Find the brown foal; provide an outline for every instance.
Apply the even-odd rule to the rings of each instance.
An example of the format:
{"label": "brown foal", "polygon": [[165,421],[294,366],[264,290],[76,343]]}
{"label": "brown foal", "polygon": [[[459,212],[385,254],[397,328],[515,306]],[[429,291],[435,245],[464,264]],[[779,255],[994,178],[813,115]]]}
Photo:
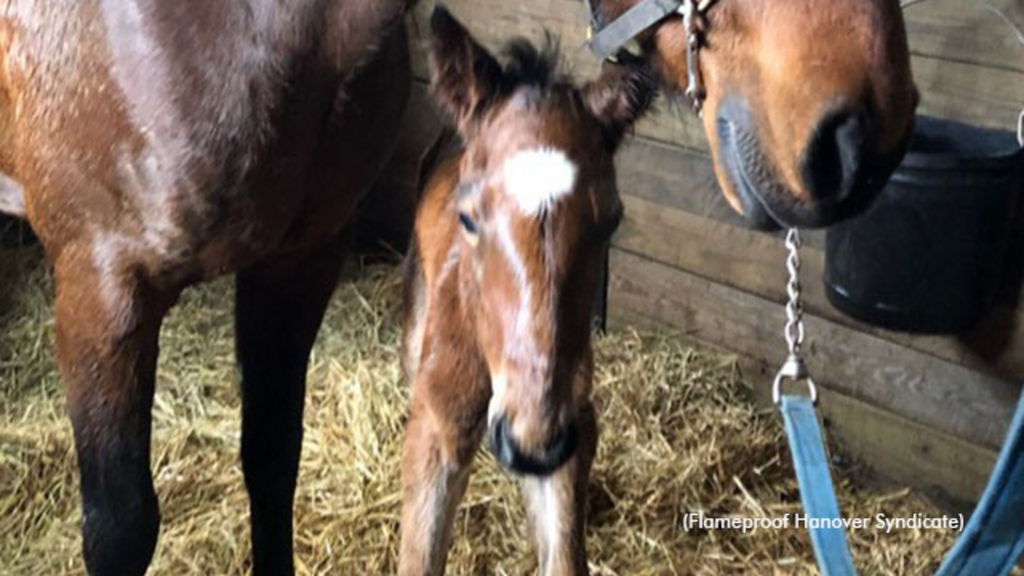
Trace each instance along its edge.
{"label": "brown foal", "polygon": [[648,71],[640,66],[610,65],[599,79],[578,89],[556,71],[555,50],[538,50],[522,41],[510,43],[504,67],[478,44],[447,11],[438,8],[432,17],[433,40],[430,53],[435,96],[455,116],[465,149],[441,163],[425,187],[417,215],[414,242],[407,259],[404,369],[414,389],[402,470],[404,491],[400,575],[440,574],[444,571],[454,512],[467,484],[472,459],[486,430],[498,462],[519,477],[536,538],[542,575],[587,573],[584,543],[585,487],[597,440],[596,416],[589,399],[592,371],[589,313],[603,261],[602,248],[619,222],[623,210],[615,184],[613,157],[625,131],[648,106],[655,90]]}

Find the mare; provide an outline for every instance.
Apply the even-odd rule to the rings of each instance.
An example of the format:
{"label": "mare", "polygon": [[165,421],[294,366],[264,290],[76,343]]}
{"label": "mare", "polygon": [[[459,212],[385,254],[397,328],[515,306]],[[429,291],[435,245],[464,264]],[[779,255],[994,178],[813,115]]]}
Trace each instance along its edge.
{"label": "mare", "polygon": [[185,287],[228,273],[236,274],[236,340],[242,380],[242,466],[250,499],[254,574],[292,574],[292,509],[300,454],[306,362],[342,262],[344,236],[357,204],[391,152],[411,83],[403,18],[412,0],[241,0],[230,2],[199,0],[7,0],[0,15],[0,211],[29,219],[55,271],[58,358],[73,427],[81,483],[84,561],[92,575],[144,574],[156,546],[160,515],[150,467],[151,414],[161,321]]}

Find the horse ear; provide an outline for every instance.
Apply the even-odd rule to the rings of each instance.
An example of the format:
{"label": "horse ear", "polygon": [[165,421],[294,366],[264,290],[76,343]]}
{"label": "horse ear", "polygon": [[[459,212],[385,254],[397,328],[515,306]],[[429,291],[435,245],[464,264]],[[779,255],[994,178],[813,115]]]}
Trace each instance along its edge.
{"label": "horse ear", "polygon": [[432,41],[430,45],[430,62],[431,78],[434,95],[457,120],[460,130],[464,135],[483,105],[498,93],[503,71],[498,61],[472,37],[461,23],[453,17],[445,7],[438,5],[431,16]]}
{"label": "horse ear", "polygon": [[657,92],[658,87],[655,75],[647,64],[637,57],[623,55],[619,57],[619,63],[606,62],[598,79],[588,83],[583,88],[583,101],[590,112],[603,124],[611,147],[615,148],[620,142],[626,130],[641,116],[648,110]]}

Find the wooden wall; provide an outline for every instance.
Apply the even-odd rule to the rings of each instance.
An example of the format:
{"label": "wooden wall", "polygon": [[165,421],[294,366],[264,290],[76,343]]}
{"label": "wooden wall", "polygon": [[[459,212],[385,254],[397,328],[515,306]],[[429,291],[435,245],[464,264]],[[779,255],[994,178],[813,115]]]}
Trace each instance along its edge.
{"label": "wooden wall", "polygon": [[[1024,307],[1020,303],[1019,279],[1024,265],[1024,233],[1018,234],[999,306],[974,332],[957,338],[907,335],[866,326],[844,316],[827,303],[820,279],[824,261],[822,233],[809,233],[804,251],[809,365],[824,388],[822,406],[832,434],[845,453],[902,482],[935,489],[957,500],[972,500],[981,489],[1009,421],[1024,375]],[[628,212],[612,248],[610,312],[614,320],[667,325],[694,339],[740,353],[757,396],[764,399],[773,370],[785,356],[781,333],[785,277],[781,237],[749,231],[725,203],[716,185],[702,128],[688,112],[664,105],[641,124],[618,158],[619,183]],[[1009,130],[1024,103],[1024,46],[1017,46],[1010,30],[978,3],[967,0],[932,0],[907,10],[915,77],[923,96],[922,112]],[[584,49],[586,18],[582,0],[448,0],[447,4],[486,46],[495,47],[516,34],[538,39],[547,30],[561,37],[566,59],[578,77],[593,77],[599,65]],[[423,0],[410,22],[416,84],[400,149],[377,198],[401,198],[414,185],[419,156],[443,124],[427,96],[423,40],[433,2]],[[1024,25],[1024,5],[1018,0],[994,0],[1014,19]]]}

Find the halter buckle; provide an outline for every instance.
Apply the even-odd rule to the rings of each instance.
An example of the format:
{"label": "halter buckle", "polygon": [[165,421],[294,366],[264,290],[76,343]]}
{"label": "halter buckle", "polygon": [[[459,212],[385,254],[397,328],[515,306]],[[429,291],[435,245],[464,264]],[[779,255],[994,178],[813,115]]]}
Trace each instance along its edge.
{"label": "halter buckle", "polygon": [[706,93],[700,68],[699,51],[702,41],[701,31],[702,27],[700,20],[704,11],[711,5],[711,0],[684,0],[678,11],[682,17],[687,36],[686,46],[687,56],[687,73],[688,81],[685,95],[691,106],[698,115],[702,115],[703,102],[706,98]]}

